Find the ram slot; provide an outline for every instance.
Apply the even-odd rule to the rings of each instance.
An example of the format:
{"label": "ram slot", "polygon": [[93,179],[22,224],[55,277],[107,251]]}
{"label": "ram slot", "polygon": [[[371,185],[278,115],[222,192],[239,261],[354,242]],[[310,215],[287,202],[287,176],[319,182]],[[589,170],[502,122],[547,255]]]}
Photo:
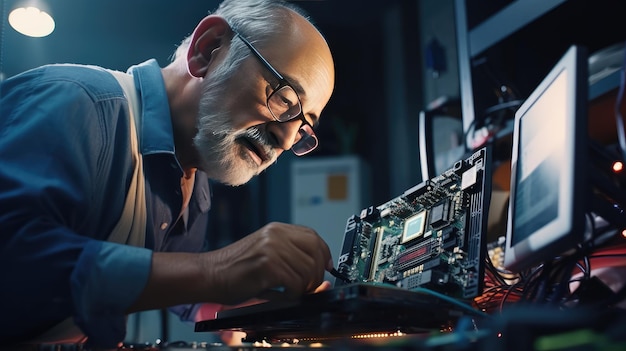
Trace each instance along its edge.
{"label": "ram slot", "polygon": [[431,257],[432,255],[433,242],[437,240],[436,238],[430,238],[414,246],[407,249],[400,254],[397,259],[396,268],[399,271],[405,271],[419,264],[423,261]]}
{"label": "ram slot", "polygon": [[383,231],[384,231],[383,227],[377,227],[373,232],[371,237],[369,241],[369,245],[368,250],[369,250],[369,254],[367,258],[364,272],[368,272],[368,276],[367,279],[372,279],[375,275],[378,264],[378,249],[380,240],[383,236]]}

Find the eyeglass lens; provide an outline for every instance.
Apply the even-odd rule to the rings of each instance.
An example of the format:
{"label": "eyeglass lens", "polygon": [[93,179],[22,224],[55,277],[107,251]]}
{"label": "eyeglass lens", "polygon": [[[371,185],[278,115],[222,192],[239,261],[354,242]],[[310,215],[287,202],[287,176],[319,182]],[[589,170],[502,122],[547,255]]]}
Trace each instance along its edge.
{"label": "eyeglass lens", "polygon": [[301,106],[297,95],[293,89],[290,86],[286,85],[272,93],[267,102],[269,110],[278,121],[283,122],[290,120],[301,113]]}
{"label": "eyeglass lens", "polygon": [[[280,122],[286,122],[299,116],[302,111],[299,97],[290,85],[284,85],[271,94],[267,101],[267,106],[270,111],[276,120]],[[303,122],[299,130],[299,137],[292,147],[292,151],[299,156],[303,155],[311,151],[317,147],[318,141],[311,127],[306,120],[302,118]]]}
{"label": "eyeglass lens", "polygon": [[313,150],[318,146],[318,140],[313,131],[311,127],[308,123],[303,123],[299,130],[299,139],[292,146],[292,150],[297,156],[301,156]]}

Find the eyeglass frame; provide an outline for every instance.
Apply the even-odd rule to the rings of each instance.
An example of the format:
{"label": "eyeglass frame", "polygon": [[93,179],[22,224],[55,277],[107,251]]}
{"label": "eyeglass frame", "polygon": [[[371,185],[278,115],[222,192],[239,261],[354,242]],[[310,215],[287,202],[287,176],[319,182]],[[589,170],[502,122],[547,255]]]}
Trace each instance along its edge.
{"label": "eyeglass frame", "polygon": [[[302,138],[295,142],[292,146],[291,151],[298,156],[302,156],[316,149],[319,145],[319,140],[315,134],[312,126],[306,119],[303,112],[301,100],[298,93],[291,83],[277,71],[247,39],[232,27],[231,28],[235,35],[240,38],[245,45],[250,49],[253,54],[272,75],[277,79],[279,83],[273,90],[266,100],[266,106],[276,122],[283,123],[291,121],[298,118],[302,123],[299,129],[299,134],[301,130],[306,136],[315,139],[315,145],[309,149],[303,152],[296,152],[293,147],[304,139]],[[286,86],[292,89],[296,96],[300,107],[300,112],[287,120],[280,120],[274,113],[270,107],[269,102],[273,95],[285,86]],[[303,130],[303,125],[308,125],[312,133],[309,133]]]}

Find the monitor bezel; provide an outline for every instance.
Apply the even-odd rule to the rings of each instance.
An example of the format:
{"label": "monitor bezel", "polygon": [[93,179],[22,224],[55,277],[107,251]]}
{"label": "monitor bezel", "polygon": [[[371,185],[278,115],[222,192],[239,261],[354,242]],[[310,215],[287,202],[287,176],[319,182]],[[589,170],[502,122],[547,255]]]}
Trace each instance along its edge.
{"label": "monitor bezel", "polygon": [[[504,265],[509,271],[516,272],[531,268],[565,253],[584,240],[585,226],[586,177],[584,168],[587,161],[587,110],[588,72],[587,52],[585,47],[572,45],[539,84],[515,113],[511,167],[511,187],[508,210]],[[562,169],[558,176],[561,191],[559,195],[558,219],[533,232],[530,236],[513,244],[514,231],[516,192],[518,174],[519,146],[522,120],[563,70],[568,73],[567,92],[565,138],[565,159],[568,169]]]}

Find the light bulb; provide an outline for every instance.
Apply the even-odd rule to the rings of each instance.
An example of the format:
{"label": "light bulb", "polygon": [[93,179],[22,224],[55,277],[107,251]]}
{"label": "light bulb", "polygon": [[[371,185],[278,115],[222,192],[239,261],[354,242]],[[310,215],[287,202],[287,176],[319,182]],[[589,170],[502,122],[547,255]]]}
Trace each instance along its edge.
{"label": "light bulb", "polygon": [[33,37],[43,37],[48,35],[54,31],[55,27],[55,23],[52,17],[47,13],[35,7],[21,7],[13,10],[9,15],[8,19],[11,26],[17,31],[22,34]]}

